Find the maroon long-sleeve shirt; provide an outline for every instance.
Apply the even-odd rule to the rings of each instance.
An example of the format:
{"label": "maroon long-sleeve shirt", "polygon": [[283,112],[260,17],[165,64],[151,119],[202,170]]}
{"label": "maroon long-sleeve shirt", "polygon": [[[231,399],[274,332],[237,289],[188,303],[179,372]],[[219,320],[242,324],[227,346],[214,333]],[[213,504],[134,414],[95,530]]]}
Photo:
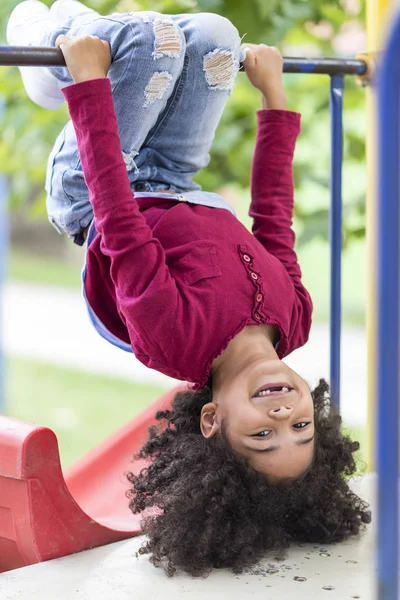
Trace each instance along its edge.
{"label": "maroon long-sleeve shirt", "polygon": [[85,293],[93,311],[109,331],[121,340],[130,344],[137,358],[147,366],[175,378],[203,385],[208,381],[212,362],[221,354],[231,340],[247,325],[274,324],[280,332],[278,354],[282,358],[307,341],[311,323],[312,301],[301,281],[301,272],[294,249],[295,236],[292,230],[293,194],[292,163],[296,139],[300,129],[300,116],[296,113],[274,110],[259,111],[257,139],[252,172],[252,199],[249,213],[254,219],[253,236],[229,211],[158,198],[134,198],[122,156],[109,79],[99,79],[70,86],[64,90],[77,137],[81,160],[99,234],[87,250]]}

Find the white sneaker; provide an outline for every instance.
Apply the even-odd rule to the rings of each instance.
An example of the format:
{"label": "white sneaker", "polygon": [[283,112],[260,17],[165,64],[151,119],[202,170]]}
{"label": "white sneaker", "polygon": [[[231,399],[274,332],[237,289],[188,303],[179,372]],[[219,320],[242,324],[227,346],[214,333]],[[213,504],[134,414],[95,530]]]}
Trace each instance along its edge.
{"label": "white sneaker", "polygon": [[[27,0],[17,5],[11,14],[7,26],[7,41],[10,46],[40,46],[43,38],[48,32],[58,28],[58,22],[43,3],[37,0]],[[19,67],[23,83],[26,91],[31,100],[43,108],[56,109],[60,107],[64,101],[59,82],[46,67]]]}
{"label": "white sneaker", "polygon": [[86,14],[96,16],[101,16],[97,12],[90,8],[86,6],[77,0],[56,0],[50,8],[50,13],[52,17],[56,19],[59,24],[64,24],[69,18],[81,16]]}
{"label": "white sneaker", "polygon": [[46,5],[37,0],[27,0],[17,5],[11,14],[8,21],[6,34],[8,44],[12,46],[39,46],[43,37],[46,32],[55,28],[58,24],[54,17],[50,15],[50,12]]}

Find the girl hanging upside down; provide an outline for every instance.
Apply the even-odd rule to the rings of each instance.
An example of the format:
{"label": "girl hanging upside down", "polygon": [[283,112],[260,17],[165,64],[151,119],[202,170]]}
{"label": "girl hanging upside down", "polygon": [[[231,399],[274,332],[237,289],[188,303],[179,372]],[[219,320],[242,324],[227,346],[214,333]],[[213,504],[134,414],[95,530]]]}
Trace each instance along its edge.
{"label": "girl hanging upside down", "polygon": [[[139,456],[152,462],[138,475],[130,474],[130,507],[134,513],[146,511],[142,526],[148,538],[141,550],[171,575],[180,569],[197,576],[225,566],[237,571],[256,562],[267,552],[281,553],[292,541],[325,543],[340,541],[357,534],[370,519],[368,508],[349,488],[347,478],[357,470],[353,454],[360,446],[341,433],[341,420],[329,401],[327,384],[322,380],[315,390],[281,360],[308,340],[313,303],[301,280],[301,272],[294,249],[292,160],[301,117],[287,110],[282,78],[282,59],[276,48],[249,44],[241,48],[238,30],[226,19],[215,14],[164,15],[152,12],[100,15],[75,0],[58,0],[50,10],[38,0],[29,0],[18,5],[10,17],[7,33],[10,45],[59,45],[69,68],[20,68],[27,93],[38,105],[55,109],[67,99],[71,120],[58,137],[47,167],[48,217],[57,230],[87,246],[84,274],[84,293],[91,320],[101,336],[135,356],[148,367],[194,385],[176,396],[171,410],[156,414],[161,426],[152,428]],[[218,194],[202,191],[192,177],[208,163],[213,137],[242,61],[249,80],[262,94],[263,110],[258,111],[258,129],[251,181],[252,234],[239,222],[231,206]]]}

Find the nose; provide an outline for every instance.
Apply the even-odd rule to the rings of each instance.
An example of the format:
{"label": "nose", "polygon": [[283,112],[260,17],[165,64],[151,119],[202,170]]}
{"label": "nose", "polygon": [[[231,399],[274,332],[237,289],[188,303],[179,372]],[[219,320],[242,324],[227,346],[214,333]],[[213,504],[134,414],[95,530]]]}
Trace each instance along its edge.
{"label": "nose", "polygon": [[268,411],[268,416],[276,420],[284,420],[290,418],[293,412],[293,407],[289,405],[283,405],[276,407]]}

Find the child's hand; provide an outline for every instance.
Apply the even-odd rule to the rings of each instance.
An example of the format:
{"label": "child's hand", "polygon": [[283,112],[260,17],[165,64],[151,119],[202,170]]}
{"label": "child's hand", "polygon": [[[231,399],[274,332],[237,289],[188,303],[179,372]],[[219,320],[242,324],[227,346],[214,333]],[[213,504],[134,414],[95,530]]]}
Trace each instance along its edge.
{"label": "child's hand", "polygon": [[283,59],[278,49],[262,44],[258,45],[252,44],[245,44],[243,47],[246,53],[246,58],[243,64],[246,74],[252,85],[261,91],[263,98],[265,108],[286,110],[286,95],[284,89],[282,80],[283,66]]}
{"label": "child's hand", "polygon": [[67,66],[75,83],[100,78],[106,78],[111,62],[111,56],[109,43],[94,36],[89,36],[81,38],[71,38],[61,34],[56,41],[56,46],[60,48],[65,58]]}

